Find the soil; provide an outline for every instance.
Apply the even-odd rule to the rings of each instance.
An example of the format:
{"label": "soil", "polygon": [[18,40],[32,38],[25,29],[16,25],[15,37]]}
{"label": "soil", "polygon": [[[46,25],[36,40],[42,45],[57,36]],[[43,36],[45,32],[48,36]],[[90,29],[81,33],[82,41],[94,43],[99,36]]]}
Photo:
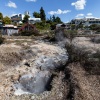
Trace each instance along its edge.
{"label": "soil", "polygon": [[[89,70],[85,70],[87,66],[83,66],[80,62],[77,62],[67,63],[67,59],[66,62],[64,64],[63,68],[57,70],[57,69],[50,70],[50,73],[52,73],[52,79],[50,83],[50,87],[48,87],[48,90],[44,91],[44,92],[37,95],[33,93],[34,94],[27,94],[19,95],[15,95],[14,83],[18,83],[21,76],[31,73],[33,73],[33,75],[39,71],[41,71],[41,67],[37,68],[34,62],[37,58],[41,57],[41,55],[45,55],[49,57],[56,57],[60,54],[64,54],[62,53],[67,51],[61,47],[61,48],[56,44],[49,43],[45,43],[44,41],[32,39],[26,37],[26,39],[20,38],[22,39],[16,39],[16,37],[14,37],[7,40],[7,38],[5,44],[0,45],[0,100],[100,100],[100,66],[98,66],[98,70],[95,70],[95,73],[91,74]],[[100,50],[100,44],[95,44],[91,42],[89,36],[88,38],[82,37],[78,37],[74,39],[72,43],[73,43],[74,47],[81,51],[85,50],[88,51],[86,50],[92,51],[93,54],[99,50]],[[84,47],[84,49],[82,50],[82,47]],[[43,68],[42,72],[44,70]]]}

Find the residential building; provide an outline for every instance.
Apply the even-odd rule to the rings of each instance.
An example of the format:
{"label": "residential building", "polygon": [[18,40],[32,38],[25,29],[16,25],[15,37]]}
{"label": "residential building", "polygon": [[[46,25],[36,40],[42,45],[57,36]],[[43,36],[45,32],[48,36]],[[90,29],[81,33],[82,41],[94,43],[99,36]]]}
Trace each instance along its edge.
{"label": "residential building", "polygon": [[64,24],[58,24],[56,25],[56,29],[63,28],[67,28],[67,25],[63,23]]}
{"label": "residential building", "polygon": [[[24,16],[23,14],[18,14],[14,15],[11,17],[12,23],[13,24],[19,25],[17,24],[22,24],[22,22],[24,18],[25,15],[28,15],[30,16],[28,11],[26,11]],[[33,24],[37,22],[41,22],[41,18],[34,18],[30,17],[29,19],[28,23],[29,21],[29,24]]]}
{"label": "residential building", "polygon": [[29,24],[35,24],[37,22],[41,22],[41,18],[29,18],[29,22],[28,20]]}
{"label": "residential building", "polygon": [[17,15],[13,15],[11,18],[13,24],[18,24],[22,23],[22,21],[24,17],[24,15],[22,14],[15,14]]}
{"label": "residential building", "polygon": [[35,26],[35,25],[27,23],[25,24],[20,28],[19,27],[19,32],[26,31],[37,30]]}
{"label": "residential building", "polygon": [[71,22],[69,23],[73,24],[74,22],[75,25],[79,25],[81,22],[83,25],[84,26],[89,26],[93,24],[97,24],[100,25],[100,18],[90,17],[87,17],[83,18],[78,18],[71,20]]}
{"label": "residential building", "polygon": [[1,19],[0,21],[0,31],[2,29],[3,25],[3,23]]}
{"label": "residential building", "polygon": [[9,36],[15,33],[18,33],[18,29],[17,26],[11,25],[5,25],[1,27],[1,33],[4,35],[8,35]]}
{"label": "residential building", "polygon": [[29,11],[24,11],[26,12],[23,14],[28,15],[30,16]]}
{"label": "residential building", "polygon": [[90,17],[92,18],[87,17],[85,19],[84,17],[85,23],[84,24],[85,26],[89,26],[93,24],[95,24],[100,25],[100,18]]}

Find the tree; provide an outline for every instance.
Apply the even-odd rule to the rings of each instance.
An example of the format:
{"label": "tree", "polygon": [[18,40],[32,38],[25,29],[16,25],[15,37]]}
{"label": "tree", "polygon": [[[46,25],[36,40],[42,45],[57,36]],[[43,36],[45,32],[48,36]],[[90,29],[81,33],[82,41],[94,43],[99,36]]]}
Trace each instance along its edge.
{"label": "tree", "polygon": [[77,27],[78,29],[82,29],[83,27],[83,26],[82,22],[80,22]]}
{"label": "tree", "polygon": [[54,14],[52,17],[52,22],[58,23],[62,23],[61,19],[57,16],[56,18]]}
{"label": "tree", "polygon": [[55,22],[60,23],[62,23],[61,19],[58,17],[56,17]]}
{"label": "tree", "polygon": [[35,18],[40,18],[40,13],[36,12],[34,12],[33,15]]}
{"label": "tree", "polygon": [[56,20],[56,18],[53,14],[52,18],[52,22],[55,22]]}
{"label": "tree", "polygon": [[11,19],[7,16],[3,18],[3,23],[6,24],[11,24]]}
{"label": "tree", "polygon": [[50,20],[52,23],[52,17],[50,15]]}
{"label": "tree", "polygon": [[29,15],[25,15],[23,21],[23,23],[28,23],[28,19],[31,17]]}
{"label": "tree", "polygon": [[43,22],[44,20],[45,22],[46,18],[45,12],[42,6],[40,9],[40,17]]}
{"label": "tree", "polygon": [[75,20],[71,20],[70,24],[75,24]]}
{"label": "tree", "polygon": [[0,11],[0,20],[3,20],[3,15]]}

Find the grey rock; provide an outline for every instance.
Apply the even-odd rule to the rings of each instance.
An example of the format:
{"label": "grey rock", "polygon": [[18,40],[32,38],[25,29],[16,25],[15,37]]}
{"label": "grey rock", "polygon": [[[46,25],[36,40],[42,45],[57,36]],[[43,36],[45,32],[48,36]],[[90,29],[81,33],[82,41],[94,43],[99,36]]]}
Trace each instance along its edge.
{"label": "grey rock", "polygon": [[66,63],[68,59],[68,58],[67,54],[61,54],[63,55],[59,54],[61,55],[57,54],[59,55],[54,57],[45,56],[43,55],[38,58],[35,62],[37,66],[39,66],[41,70],[54,70],[59,68],[66,64]]}
{"label": "grey rock", "polygon": [[19,82],[14,85],[15,89],[16,90],[20,90],[24,92],[22,93],[20,94],[22,94],[26,93],[25,92],[30,94],[31,93],[39,94],[45,91],[46,89],[46,85],[47,87],[49,80],[50,82],[51,77],[51,73],[48,71],[39,71],[41,72],[34,74],[36,75],[31,74],[27,74],[22,76],[21,77],[19,80]]}

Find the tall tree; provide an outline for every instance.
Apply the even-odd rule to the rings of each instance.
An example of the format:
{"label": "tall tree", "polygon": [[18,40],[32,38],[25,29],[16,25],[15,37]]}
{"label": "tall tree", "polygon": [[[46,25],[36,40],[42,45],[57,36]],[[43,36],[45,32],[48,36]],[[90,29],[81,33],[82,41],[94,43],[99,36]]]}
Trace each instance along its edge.
{"label": "tall tree", "polygon": [[40,18],[40,13],[36,12],[34,12],[33,15],[35,18]]}
{"label": "tall tree", "polygon": [[7,16],[3,18],[3,23],[6,24],[11,24],[11,19]]}
{"label": "tall tree", "polygon": [[60,23],[62,23],[61,19],[59,18],[61,17],[56,17],[55,20],[55,22]]}
{"label": "tall tree", "polygon": [[45,22],[46,18],[45,12],[42,6],[40,9],[40,17],[43,22],[44,20]]}
{"label": "tall tree", "polygon": [[52,17],[50,15],[50,20],[52,23]]}
{"label": "tall tree", "polygon": [[3,20],[3,15],[0,11],[0,20]]}
{"label": "tall tree", "polygon": [[54,14],[52,17],[52,22],[55,22],[56,20],[56,18]]}
{"label": "tall tree", "polygon": [[29,15],[25,15],[23,21],[23,23],[28,23],[28,21],[30,17]]}

